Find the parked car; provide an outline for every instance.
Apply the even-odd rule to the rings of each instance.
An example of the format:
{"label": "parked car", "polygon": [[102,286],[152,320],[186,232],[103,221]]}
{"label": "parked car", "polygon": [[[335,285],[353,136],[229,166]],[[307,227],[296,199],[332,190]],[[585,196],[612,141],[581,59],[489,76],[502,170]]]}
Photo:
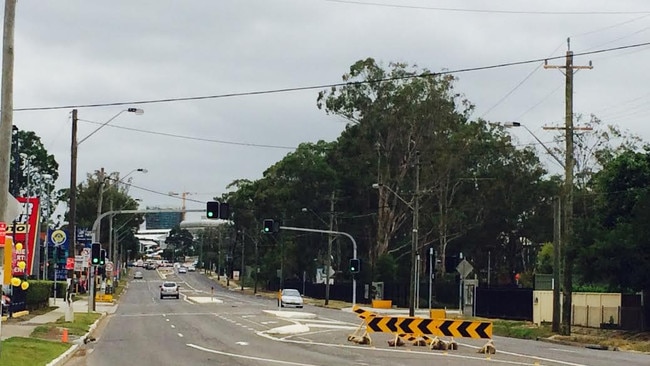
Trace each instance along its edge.
{"label": "parked car", "polygon": [[181,273],[187,273],[188,269],[185,267],[179,267],[178,270],[179,275]]}
{"label": "parked car", "polygon": [[134,279],[143,279],[143,273],[140,271],[136,271],[134,274]]}
{"label": "parked car", "polygon": [[283,289],[281,293],[280,306],[283,307],[287,307],[291,306],[299,308],[303,308],[303,299],[300,293],[297,289]]}
{"label": "parked car", "polygon": [[170,296],[179,299],[180,297],[179,285],[175,282],[166,281],[161,285],[160,286],[160,299],[162,299],[167,296],[168,297]]}

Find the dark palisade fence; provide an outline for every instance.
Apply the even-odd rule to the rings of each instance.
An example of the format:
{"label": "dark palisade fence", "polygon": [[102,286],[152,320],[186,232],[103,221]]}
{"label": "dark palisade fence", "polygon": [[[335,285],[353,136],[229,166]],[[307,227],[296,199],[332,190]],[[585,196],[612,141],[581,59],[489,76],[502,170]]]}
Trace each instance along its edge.
{"label": "dark palisade fence", "polygon": [[524,320],[533,321],[533,289],[527,288],[505,287],[480,287],[476,289],[476,316],[482,317],[493,318],[517,320]]}

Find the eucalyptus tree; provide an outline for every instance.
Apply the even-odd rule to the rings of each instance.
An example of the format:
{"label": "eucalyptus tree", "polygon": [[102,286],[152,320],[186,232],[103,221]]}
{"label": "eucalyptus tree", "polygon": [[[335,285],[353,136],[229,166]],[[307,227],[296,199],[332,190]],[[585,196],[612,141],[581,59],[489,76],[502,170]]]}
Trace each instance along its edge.
{"label": "eucalyptus tree", "polygon": [[58,171],[59,166],[54,156],[47,151],[42,143],[40,138],[32,131],[27,131],[18,129],[14,131],[12,138],[12,149],[10,171],[10,180],[9,184],[11,193],[17,196],[24,195],[39,196],[44,203],[43,207],[45,215],[49,217],[54,210],[61,197],[54,190],[54,185],[59,176]]}
{"label": "eucalyptus tree", "polygon": [[646,270],[650,265],[650,230],[647,224],[650,219],[650,192],[647,188],[650,184],[650,149],[646,148],[643,152],[627,151],[607,161],[602,170],[595,174],[590,184],[589,198],[594,204],[591,217],[582,219],[582,226],[587,227],[582,232],[583,247],[577,249],[576,258],[577,266],[584,282],[604,283],[612,290],[624,291],[629,290],[650,290],[650,272]]}

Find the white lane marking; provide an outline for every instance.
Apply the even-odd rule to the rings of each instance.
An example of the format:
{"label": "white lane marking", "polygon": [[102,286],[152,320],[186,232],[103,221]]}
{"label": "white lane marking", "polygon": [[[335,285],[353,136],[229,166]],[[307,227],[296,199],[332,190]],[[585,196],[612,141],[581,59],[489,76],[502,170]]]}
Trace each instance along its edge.
{"label": "white lane marking", "polygon": [[266,325],[271,324],[275,324],[279,322],[276,321],[263,321],[265,322],[261,322],[261,324]]}
{"label": "white lane marking", "polygon": [[235,343],[238,345],[240,345],[245,346],[249,344],[248,342],[243,341],[239,341]]}
{"label": "white lane marking", "polygon": [[170,325],[173,330],[175,327],[175,325],[171,324],[173,325]]}
{"label": "white lane marking", "polygon": [[184,301],[190,304],[195,304],[189,300],[188,299],[187,295],[186,295],[183,293],[181,293],[182,296]]}
{"label": "white lane marking", "polygon": [[168,322],[171,320],[168,318],[164,319]]}
{"label": "white lane marking", "polygon": [[178,332],[178,336],[182,338],[183,336],[183,334],[179,333]]}
{"label": "white lane marking", "polygon": [[571,353],[580,353],[577,351],[564,349],[554,348],[549,348],[549,350],[553,351],[557,351]]}
{"label": "white lane marking", "polygon": [[[537,356],[531,355],[522,354],[513,352],[504,351],[500,349],[499,352],[501,354],[505,354],[517,357],[523,357],[532,358],[538,361],[544,361],[561,364],[571,366],[588,366],[588,365],[559,360]],[[461,345],[468,347],[478,349],[482,347],[466,344],[458,343]]]}
{"label": "white lane marking", "polygon": [[192,344],[185,344],[189,347],[206,352],[228,356],[232,357],[252,360],[261,361],[268,363],[272,363],[288,365],[307,366],[317,366],[312,364],[289,362],[291,361],[284,361],[265,358],[250,356],[243,355],[226,352],[210,349],[196,345]]}

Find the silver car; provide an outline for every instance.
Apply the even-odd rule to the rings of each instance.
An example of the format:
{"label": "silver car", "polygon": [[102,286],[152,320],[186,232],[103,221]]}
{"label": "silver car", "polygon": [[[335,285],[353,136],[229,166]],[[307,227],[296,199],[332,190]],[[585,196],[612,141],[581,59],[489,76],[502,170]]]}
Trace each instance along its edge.
{"label": "silver car", "polygon": [[303,308],[303,299],[299,291],[295,289],[283,289],[281,293],[281,299],[280,303],[281,307],[286,307],[293,306],[299,308]]}
{"label": "silver car", "polygon": [[143,279],[143,273],[140,271],[136,271],[134,274],[134,279]]}
{"label": "silver car", "polygon": [[160,299],[162,299],[167,296],[168,297],[174,297],[179,300],[180,295],[179,288],[178,284],[175,282],[171,282],[167,281],[160,285]]}

